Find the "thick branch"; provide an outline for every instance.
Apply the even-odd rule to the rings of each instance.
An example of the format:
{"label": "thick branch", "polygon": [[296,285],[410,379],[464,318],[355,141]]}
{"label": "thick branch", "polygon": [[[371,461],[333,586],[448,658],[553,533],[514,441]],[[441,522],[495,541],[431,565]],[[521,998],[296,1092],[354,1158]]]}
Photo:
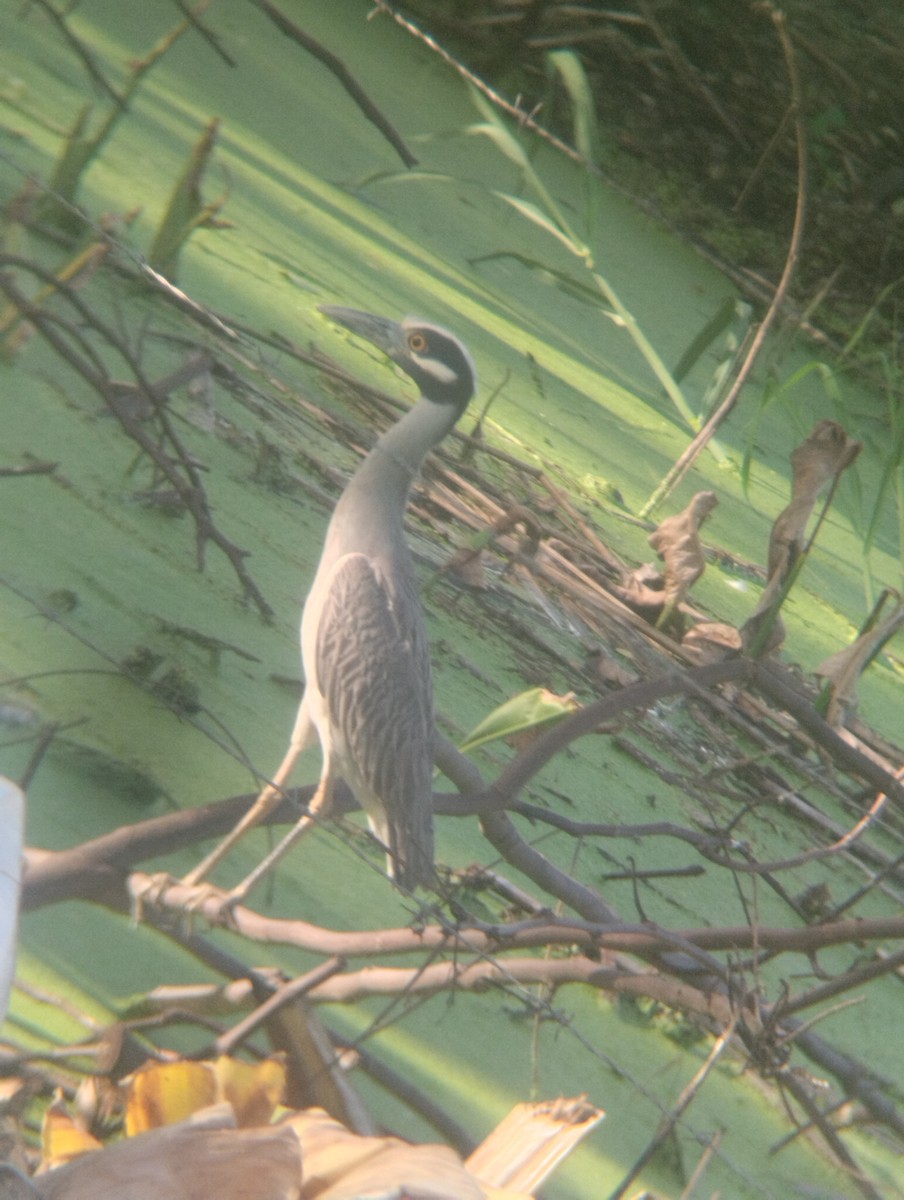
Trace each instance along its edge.
{"label": "thick branch", "polygon": [[[794,929],[750,926],[702,927],[668,931],[652,924],[547,917],[513,924],[481,924],[450,926],[433,924],[372,930],[337,931],[300,920],[264,916],[239,904],[231,910],[231,922],[236,931],[256,942],[285,945],[327,956],[348,958],[444,951],[482,955],[554,945],[575,946],[591,954],[607,951],[651,957],[678,949],[697,949],[708,952],[765,949],[808,954],[831,945],[904,938],[904,917],[851,920]],[[197,888],[172,883],[158,900],[159,906],[182,912],[187,901],[196,897]],[[222,901],[213,893],[197,907],[197,914],[215,920],[222,915]],[[133,892],[140,895],[151,881],[149,877],[135,874],[129,884]]]}

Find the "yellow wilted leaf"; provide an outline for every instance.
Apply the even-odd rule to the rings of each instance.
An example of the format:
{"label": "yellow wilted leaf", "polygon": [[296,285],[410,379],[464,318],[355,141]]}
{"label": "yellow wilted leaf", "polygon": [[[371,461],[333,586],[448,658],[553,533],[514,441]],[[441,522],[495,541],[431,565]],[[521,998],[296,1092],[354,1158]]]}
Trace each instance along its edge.
{"label": "yellow wilted leaf", "polygon": [[221,1056],[213,1066],[219,1087],[218,1099],[224,1099],[230,1103],[235,1113],[237,1124],[241,1127],[269,1124],[275,1110],[282,1101],[286,1085],[286,1070],[283,1062],[278,1058],[270,1058],[255,1064]]}
{"label": "yellow wilted leaf", "polygon": [[131,1137],[149,1130],[176,1123],[189,1117],[192,1113],[216,1103],[218,1087],[216,1079],[208,1063],[181,1061],[173,1063],[154,1063],[145,1065],[132,1075],[128,1084],[125,1123],[126,1135]]}
{"label": "yellow wilted leaf", "polygon": [[42,1128],[42,1155],[39,1173],[45,1172],[79,1157],[83,1154],[101,1149],[101,1143],[82,1127],[63,1109],[62,1105],[55,1102],[46,1110]]}
{"label": "yellow wilted leaf", "polygon": [[238,1126],[269,1123],[285,1089],[285,1067],[279,1059],[272,1058],[256,1065],[222,1057],[214,1062],[153,1063],[138,1070],[129,1081],[126,1110],[126,1131],[128,1136],[181,1121],[203,1108],[225,1101],[233,1108]]}

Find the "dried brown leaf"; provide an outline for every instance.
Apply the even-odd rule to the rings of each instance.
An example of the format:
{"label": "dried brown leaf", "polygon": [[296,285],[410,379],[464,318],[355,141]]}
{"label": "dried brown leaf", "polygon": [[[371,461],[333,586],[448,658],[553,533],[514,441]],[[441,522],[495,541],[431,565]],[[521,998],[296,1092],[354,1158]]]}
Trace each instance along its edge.
{"label": "dried brown leaf", "polygon": [[623,603],[645,620],[654,624],[662,612],[664,601],[664,579],[661,571],[653,563],[643,563],[626,576],[621,584],[617,583],[610,584],[610,590]]}
{"label": "dried brown leaf", "polygon": [[844,724],[846,713],[855,707],[857,685],[861,674],[879,648],[904,625],[904,602],[899,602],[894,611],[887,617],[862,634],[849,646],[826,659],[815,670],[815,674],[824,678],[829,685],[830,697],[826,718],[832,726],[838,727]]}
{"label": "dried brown leaf", "polygon": [[208,1106],[224,1101],[229,1102],[239,1126],[261,1125],[269,1122],[285,1091],[285,1066],[281,1060],[272,1058],[253,1065],[223,1055],[211,1062],[182,1061],[166,1063],[151,1063],[134,1073],[129,1082],[126,1109],[126,1130],[129,1136],[165,1125],[171,1125]]}
{"label": "dried brown leaf", "polygon": [[855,460],[862,448],[862,443],[850,438],[839,423],[825,419],[816,424],[807,439],[791,453],[792,483],[790,503],[775,521],[770,539],[767,571],[770,583],[776,572],[787,570],[796,559],[803,545],[807,524],[820,492]]}
{"label": "dried brown leaf", "polygon": [[[784,627],[777,610],[804,546],[807,525],[820,492],[854,462],[863,444],[850,438],[842,426],[830,419],[816,423],[808,438],[791,453],[792,477],[791,500],[776,520],[771,531],[767,564],[768,580],[757,607],[739,631],[745,651],[755,647],[758,658],[769,653],[784,641]],[[765,622],[772,622],[764,645],[757,645]]]}
{"label": "dried brown leaf", "polygon": [[697,665],[705,665],[722,661],[730,655],[738,652],[741,647],[741,636],[734,627],[722,622],[712,621],[701,621],[688,630],[682,640],[682,648],[690,654]]}
{"label": "dried brown leaf", "polygon": [[663,610],[658,622],[660,626],[665,623],[705,570],[706,563],[704,550],[699,535],[699,529],[718,503],[717,495],[710,491],[696,493],[683,512],[664,520],[649,538],[650,545],[665,563],[663,600]]}

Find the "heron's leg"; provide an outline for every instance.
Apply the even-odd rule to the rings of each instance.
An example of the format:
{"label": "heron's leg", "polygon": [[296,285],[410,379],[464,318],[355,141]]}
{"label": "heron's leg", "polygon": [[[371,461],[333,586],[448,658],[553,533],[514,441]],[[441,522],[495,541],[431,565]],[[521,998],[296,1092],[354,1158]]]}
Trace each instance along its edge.
{"label": "heron's leg", "polygon": [[332,805],[334,784],[328,751],[325,751],[323,770],[317,789],[308,806],[307,811],[283,839],[246,878],[228,893],[227,901],[230,905],[243,901],[249,893],[273,868],[298,841],[309,832],[320,820],[328,815]]}
{"label": "heron's leg", "polygon": [[313,740],[315,733],[305,693],[300,705],[287,752],[272,779],[262,790],[252,806],[222,842],[203,859],[201,863],[185,876],[182,882],[188,886],[195,886],[218,864],[248,831],[256,826],[276,805],[282,797],[284,788],[301,753]]}

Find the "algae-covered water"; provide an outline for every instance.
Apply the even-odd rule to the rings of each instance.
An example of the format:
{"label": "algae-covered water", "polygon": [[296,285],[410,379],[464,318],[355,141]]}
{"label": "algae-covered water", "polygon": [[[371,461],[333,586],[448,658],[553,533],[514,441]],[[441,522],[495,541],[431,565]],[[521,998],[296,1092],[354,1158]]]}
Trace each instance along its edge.
{"label": "algae-covered water", "polygon": [[[469,345],[481,378],[475,412],[497,390],[483,433],[494,446],[544,471],[569,494],[609,547],[632,564],[652,557],[637,513],[689,439],[688,430],[624,328],[562,281],[583,271],[569,250],[498,195],[522,190],[518,169],[475,125],[482,120],[464,81],[432,52],[358,0],[292,3],[292,19],[341,58],[420,159],[410,171],[328,71],[241,0],[218,0],[206,17],[232,62],[190,30],[151,69],[79,183],[85,241],[104,223],[136,257],[147,252],[193,146],[212,117],[221,122],[201,193],[224,201],[212,225],[195,230],[178,257],[178,288],[237,332],[234,338],[203,331],[125,272],[105,268],[78,282],[78,294],[129,347],[150,379],[162,378],[200,342],[213,357],[202,387],[174,392],[169,410],[182,445],[198,466],[217,527],[249,556],[242,561],[275,616],[265,621],[220,548],[208,541],[201,570],[191,518],[160,502],[161,481],[93,391],[40,337],[25,332],[0,365],[3,398],[2,466],[53,462],[53,472],[3,478],[0,638],[3,728],[0,769],[17,777],[49,724],[58,729],[29,787],[28,844],[62,849],[153,814],[250,790],[282,757],[298,698],[297,621],[337,489],[372,438],[373,416],[349,389],[312,365],[312,350],[329,356],[356,377],[407,400],[412,389],[380,356],[318,315],[318,304],[343,303],[391,316],[415,312],[452,327]],[[427,1090],[478,1140],[520,1099],[586,1092],[609,1116],[545,1189],[546,1196],[599,1198],[615,1188],[707,1053],[707,1039],[672,1013],[619,1002],[585,986],[548,992],[513,984],[509,990],[327,1006],[325,1017]],[[900,584],[897,517],[890,504],[880,518],[867,565],[861,549],[889,440],[884,400],[849,386],[827,390],[814,370],[766,410],[764,388],[790,378],[816,352],[800,347],[762,365],[720,437],[724,460],[705,454],[667,506],[675,512],[702,488],[721,498],[705,539],[740,562],[763,564],[771,523],[788,500],[788,453],[821,417],[835,417],[865,443],[789,606],[785,658],[807,672],[854,637],[871,591]],[[427,600],[440,724],[461,736],[504,699],[536,682],[589,699],[583,632],[556,626],[528,594],[475,593],[434,578]],[[727,1057],[641,1179],[655,1195],[677,1197],[712,1136],[721,1135],[698,1196],[855,1196],[855,1186],[804,1136],[769,1156],[789,1127],[777,1094]],[[31,175],[48,180],[78,111],[88,104],[87,131],[98,128],[111,103],[38,7],[9,20],[0,57],[0,194],[7,209],[3,249],[56,269],[76,251],[15,220],[13,202]],[[22,920],[22,977],[103,1012],[164,982],[197,982],[206,971],[169,941],[102,909],[70,902]],[[733,292],[725,279],[620,198],[597,184],[594,227],[584,231],[603,275],[670,365]],[[405,925],[413,912],[383,878],[379,856],[344,829],[326,828],[301,844],[259,905],[335,929]],[[694,803],[604,737],[586,738],[547,767],[532,797],[595,821],[702,820]],[[776,894],[709,874],[643,886],[643,917],[673,928],[707,923],[783,925],[788,912]],[[83,0],[68,23],[115,87],[178,19],[172,7]],[[647,871],[692,861],[671,842],[613,838],[598,848],[525,826],[524,834],[637,920],[631,882],[600,883],[606,872],[636,856]],[[899,1077],[901,1048],[887,1035],[899,1002],[894,979],[870,988],[868,1003],[834,1016],[825,1034],[885,1076]],[[721,558],[694,591],[699,608],[738,625],[753,609],[761,582]],[[892,645],[860,687],[860,714],[894,740],[901,730],[900,646]],[[587,172],[551,146],[535,144],[531,163],[564,210],[580,219]],[[438,819],[438,860],[453,869],[493,859],[475,819]],[[438,516],[410,523],[423,581],[469,531]],[[379,1121],[414,1140],[436,1136],[418,1116],[363,1078],[359,1084]],[[808,846],[808,834],[771,814],[756,826],[758,856],[766,860]],[[11,1030],[74,1039],[73,1027],[15,995]],[[512,603],[558,654],[532,661],[507,614]],[[268,844],[261,832],[239,846],[216,879],[239,880]],[[884,1186],[895,1187],[887,1150],[860,1134],[854,1150]],[[718,363],[714,346],[682,384],[695,408]],[[656,757],[679,752],[642,723],[626,732]],[[265,958],[297,973],[316,963],[314,955],[268,948]],[[860,885],[862,867],[833,859],[836,896]],[[772,1001],[789,971],[812,969],[802,956],[761,982]],[[226,933],[215,936],[253,962],[261,952]],[[511,751],[495,748],[480,760],[490,777]],[[823,878],[808,868],[784,884],[800,889]],[[146,686],[140,686],[119,667],[147,663]],[[182,851],[164,866],[184,873],[196,854]],[[309,783],[320,765],[311,751],[297,773]],[[664,709],[655,718],[680,729],[682,711]],[[889,897],[873,899],[875,914],[897,911]],[[126,366],[104,350],[114,376]]]}

